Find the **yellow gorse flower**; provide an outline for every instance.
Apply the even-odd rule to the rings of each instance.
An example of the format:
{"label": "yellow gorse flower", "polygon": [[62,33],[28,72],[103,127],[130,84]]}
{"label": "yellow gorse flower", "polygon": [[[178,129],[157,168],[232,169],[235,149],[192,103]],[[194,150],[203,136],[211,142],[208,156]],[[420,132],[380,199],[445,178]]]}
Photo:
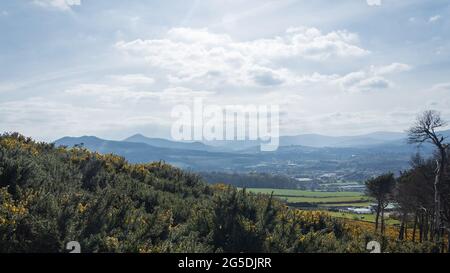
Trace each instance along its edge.
{"label": "yellow gorse flower", "polygon": [[85,212],[88,206],[88,204],[82,205],[84,204],[80,203],[77,205],[77,211],[82,214],[83,213]]}
{"label": "yellow gorse flower", "polygon": [[7,186],[3,188],[0,188],[0,226],[9,225],[14,226],[17,222],[17,220],[25,216],[28,212],[27,205],[29,201],[33,195],[29,194],[26,194],[24,199],[16,201],[12,197],[7,190]]}

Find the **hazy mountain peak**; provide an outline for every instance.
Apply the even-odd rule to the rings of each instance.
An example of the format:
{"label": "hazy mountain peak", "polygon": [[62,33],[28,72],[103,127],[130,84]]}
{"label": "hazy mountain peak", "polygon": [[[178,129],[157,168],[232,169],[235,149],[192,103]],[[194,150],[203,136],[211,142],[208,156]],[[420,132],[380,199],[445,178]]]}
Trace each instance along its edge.
{"label": "hazy mountain peak", "polygon": [[130,138],[149,138],[143,135],[144,134],[137,133],[133,135],[127,138],[127,139]]}
{"label": "hazy mountain peak", "polygon": [[102,139],[96,136],[92,136],[84,135],[79,137],[65,136],[55,141],[56,142],[60,141],[61,140],[97,140],[101,141]]}
{"label": "hazy mountain peak", "polygon": [[128,142],[143,143],[156,147],[167,148],[184,149],[191,150],[208,150],[209,147],[203,143],[199,142],[180,142],[162,138],[153,138],[142,135],[144,134],[137,133],[125,139],[124,141]]}

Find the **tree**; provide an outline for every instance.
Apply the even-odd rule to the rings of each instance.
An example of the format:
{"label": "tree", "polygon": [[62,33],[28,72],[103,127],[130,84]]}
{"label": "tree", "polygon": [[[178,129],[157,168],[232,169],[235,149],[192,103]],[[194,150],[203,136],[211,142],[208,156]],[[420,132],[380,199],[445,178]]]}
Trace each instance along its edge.
{"label": "tree", "polygon": [[431,159],[426,160],[421,157],[419,153],[411,158],[411,169],[401,173],[397,180],[395,200],[398,204],[398,210],[402,218],[401,228],[399,235],[400,240],[406,233],[407,216],[412,214],[413,228],[412,240],[415,241],[418,228],[420,231],[420,239],[422,242],[424,235],[427,236],[423,231],[428,230],[429,221],[422,221],[428,218],[428,213],[433,212],[434,204],[434,191],[433,187],[434,181],[434,161]]}
{"label": "tree", "polygon": [[371,179],[366,182],[366,194],[376,199],[377,203],[376,212],[375,231],[378,231],[379,221],[381,215],[381,233],[384,233],[384,212],[391,199],[393,190],[395,186],[395,179],[393,173],[388,173]]}
{"label": "tree", "polygon": [[438,149],[438,159],[436,160],[436,164],[434,184],[434,225],[433,236],[437,241],[440,237],[442,227],[441,216],[441,195],[440,191],[441,183],[443,179],[447,162],[447,152],[448,144],[444,143],[446,138],[440,133],[437,130],[447,125],[445,121],[441,119],[440,113],[432,110],[428,110],[419,115],[415,123],[408,131],[408,142],[411,144],[418,144],[420,145],[427,142],[432,144]]}

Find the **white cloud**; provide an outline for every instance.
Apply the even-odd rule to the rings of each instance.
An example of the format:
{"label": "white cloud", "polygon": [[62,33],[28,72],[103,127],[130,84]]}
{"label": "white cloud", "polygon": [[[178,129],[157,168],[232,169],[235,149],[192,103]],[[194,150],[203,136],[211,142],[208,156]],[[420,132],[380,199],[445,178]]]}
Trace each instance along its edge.
{"label": "white cloud", "polygon": [[391,86],[391,84],[389,81],[382,77],[376,76],[372,77],[370,77],[366,79],[361,80],[358,84],[358,88],[361,90],[368,90],[379,89],[383,89],[387,88]]}
{"label": "white cloud", "polygon": [[274,86],[282,84],[285,80],[283,79],[283,75],[280,74],[270,69],[262,67],[260,67],[249,71],[249,75],[253,82],[262,86]]}
{"label": "white cloud", "polygon": [[429,22],[432,23],[439,21],[442,17],[440,15],[437,15],[433,16],[429,18]]}
{"label": "white cloud", "polygon": [[390,83],[385,79],[379,76],[374,75],[369,73],[365,71],[360,71],[356,72],[352,72],[336,80],[336,82],[340,85],[343,90],[351,92],[371,91],[375,89],[384,89],[390,86]]}
{"label": "white cloud", "polygon": [[401,63],[394,63],[385,66],[377,67],[374,66],[371,68],[373,73],[379,75],[391,74],[395,73],[404,72],[411,70],[412,68],[410,65]]}
{"label": "white cloud", "polygon": [[80,6],[81,4],[81,0],[33,0],[33,3],[40,6],[45,7],[56,8],[62,10],[70,10],[72,6]]}
{"label": "white cloud", "polygon": [[331,32],[324,34],[319,30],[315,28],[298,27],[288,29],[283,36],[242,42],[234,41],[229,35],[212,33],[205,29],[175,28],[168,31],[162,39],[136,40],[129,42],[121,41],[116,44],[116,48],[130,57],[137,59],[144,59],[148,65],[167,71],[170,82],[177,83],[195,82],[220,85],[225,83],[244,86],[252,85],[257,86],[272,86],[285,84],[291,80],[295,74],[279,65],[283,61],[297,58],[311,61],[322,62],[339,58],[351,58],[365,56],[370,52],[358,46],[359,42],[358,35],[344,30]]}
{"label": "white cloud", "polygon": [[350,73],[339,78],[334,81],[339,84],[343,90],[352,92],[367,91],[389,88],[392,84],[385,76],[397,73],[408,71],[411,69],[411,66],[406,64],[400,63],[394,63],[384,66],[371,66],[370,69]]}
{"label": "white cloud", "polygon": [[290,58],[295,57],[318,61],[322,61],[335,58],[360,57],[368,54],[370,52],[358,46],[359,42],[359,38],[357,34],[349,32],[345,30],[339,30],[324,34],[318,28],[297,27],[293,28],[288,28],[284,36],[270,39],[261,39],[248,42],[236,43],[235,47],[239,49],[243,53],[260,57],[272,59],[281,58]]}
{"label": "white cloud", "polygon": [[367,4],[370,6],[381,6],[382,2],[381,0],[366,0]]}

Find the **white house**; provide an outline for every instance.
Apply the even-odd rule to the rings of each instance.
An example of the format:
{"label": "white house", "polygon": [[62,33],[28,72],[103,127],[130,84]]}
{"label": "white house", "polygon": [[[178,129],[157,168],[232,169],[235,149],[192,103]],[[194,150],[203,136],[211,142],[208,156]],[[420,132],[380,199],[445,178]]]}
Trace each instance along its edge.
{"label": "white house", "polygon": [[372,212],[373,211],[369,208],[348,208],[348,211],[358,214],[371,214]]}

